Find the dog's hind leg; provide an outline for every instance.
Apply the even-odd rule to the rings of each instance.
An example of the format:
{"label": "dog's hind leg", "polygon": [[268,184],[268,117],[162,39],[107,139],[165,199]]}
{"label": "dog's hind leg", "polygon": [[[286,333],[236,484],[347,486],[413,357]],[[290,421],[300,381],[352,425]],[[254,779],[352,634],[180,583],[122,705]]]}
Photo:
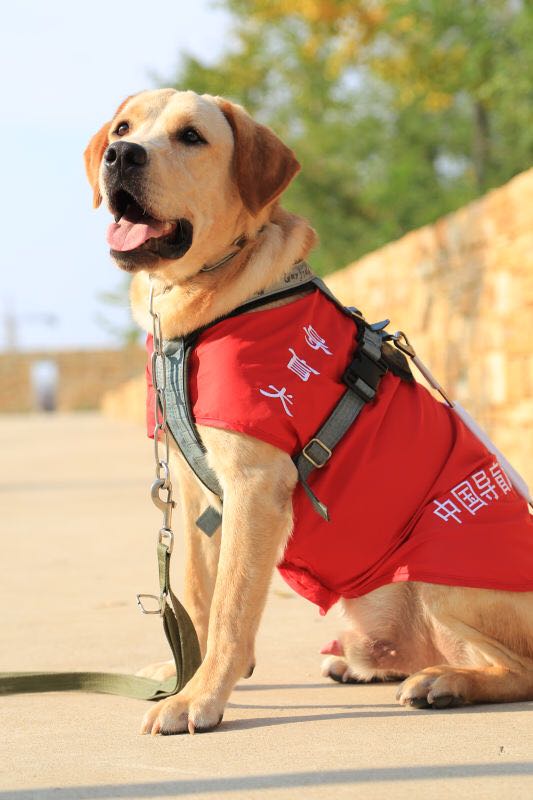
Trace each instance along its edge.
{"label": "dog's hind leg", "polygon": [[360,683],[399,680],[428,664],[443,662],[443,655],[434,648],[421,611],[417,593],[409,583],[397,583],[384,586],[363,597],[341,601],[342,616],[349,622],[349,627],[337,639],[321,651],[329,654],[322,664],[322,674],[338,682],[351,683]]}
{"label": "dog's hind leg", "polygon": [[516,593],[478,589],[470,589],[420,584],[421,599],[432,622],[435,640],[446,655],[448,663],[429,666],[409,677],[398,690],[397,698],[401,704],[421,708],[442,708],[467,704],[533,700],[533,593]]}

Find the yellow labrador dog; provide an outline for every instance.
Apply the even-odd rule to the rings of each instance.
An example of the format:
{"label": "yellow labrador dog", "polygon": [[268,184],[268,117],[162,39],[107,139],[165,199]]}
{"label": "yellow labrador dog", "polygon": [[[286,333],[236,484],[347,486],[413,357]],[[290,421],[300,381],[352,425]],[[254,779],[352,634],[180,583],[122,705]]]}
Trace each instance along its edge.
{"label": "yellow labrador dog", "polygon": [[[312,249],[316,236],[306,220],[282,210],[278,199],[300,168],[294,154],[269,129],[254,122],[241,107],[217,97],[166,89],[144,92],[127,99],[90,142],[84,157],[96,207],[103,200],[117,221],[108,234],[113,257],[120,268],[134,274],[131,291],[133,314],[140,325],[150,331],[148,300],[150,278],[156,283],[156,305],[165,339],[182,336],[221,317],[278,281]],[[254,642],[274,568],[282,556],[292,529],[292,499],[298,477],[294,462],[285,451],[245,434],[203,425],[199,429],[210,462],[224,490],[223,528],[211,538],[199,534],[195,521],[206,505],[205,491],[176,451],[173,455],[173,473],[179,477],[183,526],[187,542],[185,603],[199,636],[204,661],[181,693],[155,704],[145,715],[142,731],[168,734],[211,729],[220,723],[229,696],[238,678],[250,676],[254,666]],[[341,600],[349,628],[324,662],[323,673],[341,681],[392,677],[405,678],[397,696],[401,704],[423,707],[533,699],[533,592],[468,588],[409,581],[388,584],[357,598]],[[154,677],[167,677],[171,666],[157,664],[143,672]],[[241,242],[240,251],[221,268],[208,270],[234,251],[234,242]],[[207,502],[219,508],[218,499],[210,495]]]}

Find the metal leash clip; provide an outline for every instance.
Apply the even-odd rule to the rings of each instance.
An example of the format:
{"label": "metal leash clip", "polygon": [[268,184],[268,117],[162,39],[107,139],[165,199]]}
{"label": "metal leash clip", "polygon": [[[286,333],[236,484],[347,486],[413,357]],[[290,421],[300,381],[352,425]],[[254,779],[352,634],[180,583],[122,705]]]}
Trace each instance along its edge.
{"label": "metal leash clip", "polygon": [[[168,478],[156,478],[152,484],[151,489],[151,497],[152,501],[157,508],[163,512],[163,529],[167,530],[171,530],[172,517],[172,513],[175,503],[172,499],[172,489]],[[161,491],[166,491],[167,495],[165,500],[161,495]]]}
{"label": "metal leash clip", "polygon": [[411,359],[417,368],[427,381],[431,387],[437,391],[449,406],[450,408],[454,408],[454,403],[443,388],[438,382],[429,369],[420,359],[417,355],[415,350],[404,331],[397,331],[396,333],[387,335],[387,341],[392,341],[397,348]]}

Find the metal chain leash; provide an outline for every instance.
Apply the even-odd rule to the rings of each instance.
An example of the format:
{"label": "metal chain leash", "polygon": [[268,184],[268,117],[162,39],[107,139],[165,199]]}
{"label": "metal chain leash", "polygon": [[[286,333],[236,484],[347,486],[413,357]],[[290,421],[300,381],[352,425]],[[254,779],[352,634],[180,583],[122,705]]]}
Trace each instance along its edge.
{"label": "metal chain leash", "polygon": [[[154,283],[150,281],[149,312],[152,318],[153,348],[151,359],[151,369],[155,398],[154,456],[155,462],[155,479],[151,486],[151,498],[154,504],[163,514],[163,524],[158,533],[158,545],[165,545],[169,557],[173,550],[174,538],[172,527],[172,512],[175,505],[169,464],[170,448],[170,436],[167,423],[165,355],[163,349],[163,340],[160,315],[154,308]],[[137,601],[144,614],[163,614],[166,602],[166,592],[163,591],[160,597],[148,594],[137,594]],[[145,607],[141,598],[148,598],[158,601],[158,608],[153,610]]]}

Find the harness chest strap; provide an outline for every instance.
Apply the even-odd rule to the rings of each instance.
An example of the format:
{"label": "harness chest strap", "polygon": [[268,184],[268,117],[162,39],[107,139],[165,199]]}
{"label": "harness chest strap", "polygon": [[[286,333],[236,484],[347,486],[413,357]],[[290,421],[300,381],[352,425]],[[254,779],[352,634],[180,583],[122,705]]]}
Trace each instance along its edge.
{"label": "harness chest strap", "polygon": [[[382,376],[390,369],[405,380],[414,380],[403,355],[383,343],[388,334],[382,333],[389,320],[370,326],[356,309],[344,307],[319,278],[315,277],[305,262],[299,262],[282,282],[249,300],[222,319],[239,314],[297,292],[309,285],[316,287],[332,301],[340,310],[354,321],[358,331],[358,346],[354,358],[342,377],[347,389],[326,421],[294,460],[303,487],[317,513],[328,521],[327,508],[315,496],[308,484],[308,480],[313,470],[322,468],[332,455],[335,447],[353,424],[366,404],[374,399]],[[222,320],[217,318],[213,323],[185,337],[167,341],[164,345],[166,368],[166,402],[168,427],[182,454],[197,477],[209,491],[223,500],[223,492],[216,475],[207,463],[206,451],[195,424],[190,403],[188,384],[188,367],[189,357],[201,332]],[[210,537],[222,523],[222,514],[209,505],[196,521],[197,526]]]}

